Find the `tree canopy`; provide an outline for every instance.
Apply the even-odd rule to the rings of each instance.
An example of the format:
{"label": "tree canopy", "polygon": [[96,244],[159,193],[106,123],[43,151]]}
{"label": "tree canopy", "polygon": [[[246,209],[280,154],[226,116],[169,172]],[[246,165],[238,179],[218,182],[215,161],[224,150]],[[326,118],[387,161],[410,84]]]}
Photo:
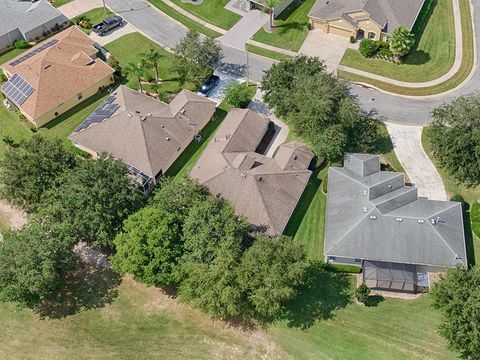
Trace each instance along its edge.
{"label": "tree canopy", "polygon": [[480,266],[477,265],[470,269],[460,267],[449,270],[446,277],[442,280],[434,285],[431,291],[434,307],[441,310],[442,314],[442,320],[439,328],[441,333],[447,340],[451,348],[458,351],[466,358],[477,358],[480,353]]}
{"label": "tree canopy", "polygon": [[434,120],[431,126],[431,143],[434,155],[440,162],[458,181],[463,182],[469,185],[476,185],[480,183],[480,94],[474,92],[473,94],[462,96],[449,103],[446,103],[434,109],[432,113]]}
{"label": "tree canopy", "polygon": [[59,181],[59,186],[47,192],[42,200],[42,207],[40,214],[54,221],[67,224],[71,230],[71,235],[78,241],[85,241],[94,247],[112,247],[114,237],[121,229],[123,221],[131,214],[140,208],[143,200],[142,195],[129,182],[125,165],[120,162],[107,157],[101,157],[100,159],[83,161],[74,169],[63,174]]}
{"label": "tree canopy", "polygon": [[177,57],[177,70],[185,80],[191,81],[197,85],[200,85],[213,71],[213,66],[222,58],[221,49],[216,43],[214,39],[210,37],[206,37],[202,38],[198,32],[190,29],[186,35],[175,48],[175,53]]}
{"label": "tree canopy", "polygon": [[43,223],[34,219],[20,230],[4,232],[4,240],[0,242],[0,298],[9,301],[16,301],[31,308],[49,297],[62,285],[64,273],[74,267],[73,242],[64,225]]}
{"label": "tree canopy", "polygon": [[260,235],[248,250],[243,254],[238,271],[238,281],[256,315],[262,317],[274,317],[279,315],[288,301],[292,300],[297,293],[297,287],[303,284],[308,265],[304,248],[290,238],[283,236],[272,238]]}
{"label": "tree canopy", "polygon": [[393,31],[389,40],[389,44],[390,50],[393,55],[399,59],[404,56],[408,54],[412,48],[415,42],[415,38],[413,34],[404,26],[400,26]]}
{"label": "tree canopy", "polygon": [[174,215],[153,207],[145,207],[127,219],[124,224],[123,230],[114,240],[116,252],[112,260],[113,268],[121,273],[128,273],[134,275],[136,279],[148,285],[165,286],[175,285],[173,270],[183,253],[181,233],[181,225],[178,218]]}
{"label": "tree canopy", "polygon": [[345,150],[354,151],[372,151],[379,137],[379,122],[362,114],[356,100],[350,93],[348,84],[327,72],[324,64],[320,59],[303,56],[298,56],[292,59],[283,61],[274,65],[264,74],[261,87],[266,93],[264,98],[269,107],[275,110],[276,115],[284,119],[292,130],[311,146],[315,153],[335,161],[341,159]]}
{"label": "tree canopy", "polygon": [[17,148],[7,148],[5,155],[0,161],[0,183],[1,195],[12,204],[19,206],[29,212],[33,212],[37,210],[42,196],[44,192],[56,187],[58,177],[66,171],[75,167],[76,165],[75,155],[67,151],[60,139],[51,139],[36,133],[33,137],[25,141]]}

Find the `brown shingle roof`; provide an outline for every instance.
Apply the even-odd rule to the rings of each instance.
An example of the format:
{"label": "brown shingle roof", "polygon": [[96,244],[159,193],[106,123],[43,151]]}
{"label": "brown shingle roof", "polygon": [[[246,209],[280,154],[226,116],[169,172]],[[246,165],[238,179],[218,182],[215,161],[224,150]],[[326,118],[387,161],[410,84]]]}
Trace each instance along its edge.
{"label": "brown shingle roof", "polygon": [[251,223],[264,229],[268,234],[273,235],[282,233],[303,192],[311,174],[308,168],[313,155],[303,144],[297,142],[280,145],[278,152],[281,158],[271,158],[254,152],[267,130],[268,120],[260,116],[251,110],[232,109],[222,123],[211,141],[190,174],[190,176],[208,187],[212,193],[219,194],[224,198],[232,202],[238,214],[246,217]]}
{"label": "brown shingle roof", "polygon": [[9,65],[24,54],[3,65],[2,69],[12,75],[17,73],[36,89],[21,106],[22,110],[31,116],[34,120],[53,109],[72,97],[112,74],[114,70],[101,60],[91,58],[97,53],[97,49],[93,46],[94,42],[89,37],[76,27],[71,27],[48,40],[57,39],[58,43],[38,53],[15,66]]}
{"label": "brown shingle roof", "polygon": [[151,178],[155,178],[160,172],[164,173],[180,154],[182,149],[190,143],[193,138],[206,124],[211,118],[215,111],[215,103],[207,99],[183,89],[169,105],[121,85],[111,96],[115,98],[111,103],[120,106],[111,116],[99,122],[95,122],[85,128],[84,123],[69,136],[72,141],[99,154],[105,152],[135,168]]}

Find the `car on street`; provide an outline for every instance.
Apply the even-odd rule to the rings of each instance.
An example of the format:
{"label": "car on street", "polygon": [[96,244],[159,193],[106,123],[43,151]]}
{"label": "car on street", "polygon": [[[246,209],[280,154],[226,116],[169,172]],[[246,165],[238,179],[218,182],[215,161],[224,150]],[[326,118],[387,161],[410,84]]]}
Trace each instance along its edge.
{"label": "car on street", "polygon": [[220,77],[216,75],[211,75],[204,83],[200,89],[199,92],[202,96],[208,97],[212,90],[218,85],[220,81]]}
{"label": "car on street", "polygon": [[123,24],[123,18],[119,16],[116,15],[108,18],[104,20],[100,23],[93,26],[93,28],[92,28],[94,32],[103,36],[104,35],[109,31]]}

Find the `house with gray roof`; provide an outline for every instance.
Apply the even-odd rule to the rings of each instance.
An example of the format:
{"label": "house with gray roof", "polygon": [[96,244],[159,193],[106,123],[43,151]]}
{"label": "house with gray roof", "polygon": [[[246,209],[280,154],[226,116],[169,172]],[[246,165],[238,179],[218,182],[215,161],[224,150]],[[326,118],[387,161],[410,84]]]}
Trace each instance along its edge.
{"label": "house with gray roof", "polygon": [[258,147],[268,130],[269,120],[248,109],[231,109],[191,172],[190,177],[209,188],[212,193],[220,196],[232,203],[238,215],[243,216],[260,231],[272,235],[282,234],[309,180],[312,171],[308,169],[314,155],[304,144],[295,141],[281,145],[273,158],[256,152]]}
{"label": "house with gray roof", "polygon": [[313,29],[318,29],[328,33],[332,33],[343,37],[366,38],[377,40],[387,40],[390,34],[400,26],[404,26],[411,31],[426,0],[321,0],[317,0],[309,14],[310,19]]}
{"label": "house with gray roof", "polygon": [[429,286],[430,275],[458,265],[467,266],[467,259],[461,202],[437,201],[419,197],[416,186],[405,186],[405,177],[403,173],[380,171],[380,156],[360,154],[345,154],[344,167],[330,167],[328,175],[328,185],[324,251],[327,263],[340,264],[351,264],[362,266],[364,282],[370,287],[398,291],[415,292]]}
{"label": "house with gray roof", "polygon": [[12,0],[0,0],[0,51],[13,46],[14,41],[19,40],[24,40],[29,42],[38,41],[51,33],[55,32],[68,25],[69,21],[67,17],[61,12],[50,4],[47,0],[30,1]]}
{"label": "house with gray roof", "polygon": [[210,120],[216,109],[215,102],[184,89],[168,104],[160,101],[122,85],[112,92],[109,97],[68,137],[75,146],[91,154],[94,158],[98,158],[102,153],[106,153],[123,162],[127,165],[133,181],[145,192],[150,191],[157,181],[170,167],[192,141],[199,138],[201,131]]}

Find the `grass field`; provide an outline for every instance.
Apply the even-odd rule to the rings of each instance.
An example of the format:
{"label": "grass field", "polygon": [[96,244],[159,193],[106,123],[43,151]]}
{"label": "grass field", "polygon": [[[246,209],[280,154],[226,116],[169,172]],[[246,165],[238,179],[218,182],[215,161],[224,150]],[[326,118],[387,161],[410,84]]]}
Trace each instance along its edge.
{"label": "grass field", "polygon": [[411,52],[406,58],[403,63],[399,64],[379,59],[372,59],[364,58],[358,50],[347,49],[340,64],[347,66],[394,79],[410,82],[422,82],[436,79],[448,72],[453,65],[455,56],[455,38],[452,0],[432,0],[432,5],[431,10],[424,23],[416,36],[417,41],[414,46]]}
{"label": "grass field", "polygon": [[226,9],[225,6],[230,0],[205,0],[200,4],[185,3],[180,0],[171,0],[173,3],[203,20],[226,30],[228,30],[240,20],[241,16]]}
{"label": "grass field", "polygon": [[[447,192],[448,198],[456,194],[461,195],[470,206],[480,198],[480,187],[468,187],[455,181],[455,180],[445,169],[440,166],[438,162],[432,154],[432,147],[429,140],[430,134],[430,128],[424,127],[422,134],[422,143],[425,151],[435,165],[443,180]],[[471,230],[470,221],[470,211],[466,211],[465,216],[466,226],[465,226],[467,246],[467,255],[471,264],[480,264],[480,239],[476,237]]]}
{"label": "grass field", "polygon": [[295,0],[292,4],[283,11],[275,20],[275,31],[272,33],[267,33],[264,29],[260,29],[254,36],[254,40],[270,45],[294,51],[298,51],[309,31],[309,21],[308,14],[315,2],[315,0],[306,0],[302,2]]}
{"label": "grass field", "polygon": [[341,70],[336,71],[338,76],[350,81],[367,83],[386,91],[404,95],[419,96],[432,95],[442,93],[454,88],[459,85],[467,78],[471,71],[474,61],[474,49],[473,32],[471,18],[470,4],[469,0],[459,0],[461,15],[462,29],[463,53],[462,62],[459,71],[450,79],[440,84],[423,88],[407,88],[371,79],[370,78],[357,75]]}

